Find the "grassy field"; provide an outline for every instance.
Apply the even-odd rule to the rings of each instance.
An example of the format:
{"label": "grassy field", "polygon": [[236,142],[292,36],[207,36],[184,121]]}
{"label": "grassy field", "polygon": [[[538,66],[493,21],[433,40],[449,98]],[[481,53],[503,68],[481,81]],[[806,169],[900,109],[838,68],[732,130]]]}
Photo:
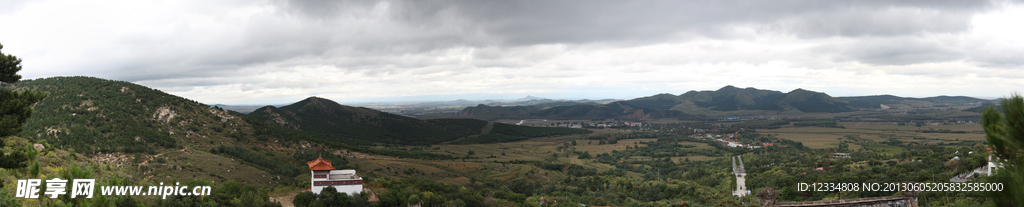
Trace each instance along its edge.
{"label": "grassy field", "polygon": [[[616,144],[612,144],[598,145],[596,140],[589,144],[586,143],[578,144],[575,149],[577,151],[588,151],[592,155],[604,153],[611,153],[612,150],[625,150],[626,145],[633,146],[647,146],[644,144],[639,144],[639,142],[647,142],[656,141],[656,139],[628,139],[624,140],[619,140]],[[583,142],[589,142],[588,140]]]}
{"label": "grassy field", "polygon": [[390,167],[401,166],[409,168],[413,168],[423,172],[431,174],[445,171],[445,170],[434,167],[407,161],[397,160],[375,160],[371,163],[377,168],[386,168]]}
{"label": "grassy field", "polygon": [[[593,155],[604,153],[611,153],[612,150],[625,150],[627,145],[632,146],[644,146],[641,142],[655,141],[655,139],[633,139],[619,140],[617,144],[609,144],[599,145],[599,140],[582,140],[583,137],[592,135],[603,134],[625,133],[617,129],[593,129],[594,133],[587,135],[574,135],[554,137],[537,138],[515,142],[484,144],[454,145],[448,144],[434,145],[426,148],[424,151],[441,154],[447,154],[458,157],[462,157],[467,155],[470,151],[474,151],[472,157],[482,159],[476,160],[485,162],[496,161],[501,161],[524,160],[533,161],[545,159],[553,153],[563,153],[567,150],[586,151]],[[569,146],[569,149],[557,150],[564,143]],[[577,144],[574,146],[569,143],[575,140]]]}
{"label": "grassy field", "polygon": [[807,133],[809,134],[799,133],[781,133],[776,137],[787,139],[803,142],[804,146],[811,148],[832,148],[836,147],[839,142],[842,137],[841,135],[827,134],[815,134]]}
{"label": "grassy field", "polygon": [[439,164],[437,165],[448,167],[461,172],[468,172],[470,171],[479,169],[483,164],[475,162],[468,162],[448,161],[432,161],[429,163]]}
{"label": "grassy field", "polygon": [[[943,142],[954,142],[967,140],[980,141],[985,139],[982,127],[975,124],[953,125],[925,125],[921,127],[912,126],[900,126],[891,122],[840,122],[839,124],[847,128],[805,127],[788,127],[766,130],[759,130],[760,133],[773,135],[780,138],[803,142],[805,146],[813,148],[827,148],[836,147],[842,136],[855,135],[861,138],[877,142],[886,141],[891,137],[906,142],[914,142],[932,144]],[[918,130],[944,130],[963,131],[968,133],[923,133]],[[858,145],[850,145],[851,150],[860,149]]]}
{"label": "grassy field", "polygon": [[235,159],[215,155],[203,150],[196,150],[190,149],[168,151],[161,154],[156,155],[146,163],[138,167],[142,171],[146,172],[147,177],[158,180],[169,179],[185,180],[202,179],[217,182],[223,182],[229,180],[241,181],[258,186],[279,184],[278,179],[265,171],[243,163]]}
{"label": "grassy field", "polygon": [[[557,162],[573,164],[595,169],[601,172],[616,168],[608,164],[598,163],[593,159],[578,159],[576,154],[565,155],[572,150],[579,152],[585,151],[593,155],[604,153],[609,153],[613,150],[625,150],[627,145],[632,146],[645,146],[641,142],[657,141],[654,139],[631,139],[619,140],[617,144],[609,144],[599,145],[597,140],[581,140],[585,135],[572,135],[568,136],[536,138],[522,141],[503,143],[459,145],[441,144],[423,147],[408,147],[408,149],[419,148],[430,153],[447,154],[457,157],[464,157],[473,152],[470,159],[442,160],[434,160],[399,159],[384,157],[358,158],[348,158],[352,163],[358,166],[360,172],[366,172],[370,175],[392,177],[414,177],[433,180],[445,183],[465,185],[471,182],[470,178],[494,180],[519,180],[558,179],[565,176],[564,173],[541,170],[531,164],[494,163],[494,161],[503,162],[518,160],[529,161],[542,161],[546,159],[550,159],[553,154],[558,153]],[[597,130],[594,134],[613,133],[625,133],[616,129]],[[685,142],[696,146],[700,149],[714,148],[704,143],[692,142]],[[705,160],[714,158],[698,156],[691,156],[690,160]],[[566,145],[570,147],[559,150],[558,148]],[[575,140],[577,145],[570,145]]]}

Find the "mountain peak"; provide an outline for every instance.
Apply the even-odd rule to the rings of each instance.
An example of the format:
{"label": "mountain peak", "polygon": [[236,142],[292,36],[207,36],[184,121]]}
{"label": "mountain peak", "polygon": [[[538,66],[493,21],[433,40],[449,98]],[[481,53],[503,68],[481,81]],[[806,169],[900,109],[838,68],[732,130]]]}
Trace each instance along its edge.
{"label": "mountain peak", "polygon": [[305,104],[308,105],[323,105],[328,104],[339,105],[341,105],[331,100],[319,97],[313,96],[312,96],[308,98],[303,101],[309,102]]}
{"label": "mountain peak", "polygon": [[286,106],[280,107],[281,109],[292,110],[299,110],[310,109],[325,112],[331,111],[333,109],[337,109],[342,108],[342,105],[338,103],[331,100],[315,96],[311,96],[303,100]]}
{"label": "mountain peak", "polygon": [[328,99],[323,98],[315,96],[311,96],[307,98],[302,101],[329,101],[334,102]]}
{"label": "mountain peak", "polygon": [[796,89],[795,89],[789,92],[790,93],[802,93],[807,92],[816,93],[816,92],[808,90],[802,89],[803,88],[798,88]]}
{"label": "mountain peak", "polygon": [[725,86],[719,89],[719,91],[724,90],[735,90],[740,88],[730,85],[726,85],[728,86]]}

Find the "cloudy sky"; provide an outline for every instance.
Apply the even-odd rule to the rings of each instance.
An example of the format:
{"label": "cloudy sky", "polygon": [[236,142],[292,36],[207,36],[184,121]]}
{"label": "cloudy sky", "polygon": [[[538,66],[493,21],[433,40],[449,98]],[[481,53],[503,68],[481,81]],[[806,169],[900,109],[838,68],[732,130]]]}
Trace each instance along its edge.
{"label": "cloudy sky", "polygon": [[1024,4],[1020,1],[871,1],[750,1],[746,0],[666,1],[324,1],[196,0],[154,1],[0,0],[0,40],[4,52],[24,59],[22,74],[27,79],[57,76],[90,76],[132,82],[205,103],[246,104],[276,104],[294,102],[311,95],[343,102],[451,100],[457,99],[518,98],[530,95],[551,98],[633,98],[663,93],[680,94],[690,90],[713,90],[728,85],[787,91],[800,88],[842,96],[890,94],[911,97],[954,95],[994,98],[1024,91]]}

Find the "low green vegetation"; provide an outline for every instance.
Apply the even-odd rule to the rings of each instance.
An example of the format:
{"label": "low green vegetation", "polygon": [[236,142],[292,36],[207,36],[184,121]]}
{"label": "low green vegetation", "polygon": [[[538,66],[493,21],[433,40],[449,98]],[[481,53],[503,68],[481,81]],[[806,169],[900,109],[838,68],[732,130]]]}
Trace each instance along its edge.
{"label": "low green vegetation", "polygon": [[484,134],[482,135],[472,136],[459,140],[452,142],[452,144],[478,144],[493,143],[510,142],[524,140],[529,139],[529,137],[524,137],[510,136],[502,134]]}
{"label": "low green vegetation", "polygon": [[560,127],[532,127],[512,125],[511,124],[495,123],[491,133],[501,134],[510,136],[527,137],[533,138],[534,137],[557,136],[561,135],[584,134],[590,133],[590,131],[585,129],[580,129]]}
{"label": "low green vegetation", "polygon": [[[210,152],[216,154],[220,154],[240,159],[248,163],[251,163],[256,166],[259,166],[262,170],[276,174],[292,177],[304,173],[308,173],[307,167],[288,165],[279,161],[271,159],[253,152],[243,147],[237,146],[226,146],[222,145],[218,147],[211,149]],[[309,156],[300,156],[304,158]],[[343,166],[343,160],[340,164]]]}
{"label": "low green vegetation", "polygon": [[454,144],[474,144],[495,143],[510,142],[523,140],[540,137],[560,136],[592,133],[592,131],[584,129],[559,127],[540,127],[522,126],[499,123],[494,123],[490,133],[473,136],[471,136],[452,142]]}
{"label": "low green vegetation", "polygon": [[73,148],[86,154],[97,152],[154,153],[161,149],[181,147],[176,139],[196,136],[233,137],[240,138],[248,134],[244,127],[239,127],[236,119],[224,118],[236,116],[225,111],[213,109],[203,104],[128,82],[106,80],[88,77],[52,77],[40,79],[23,81],[9,86],[19,90],[33,90],[48,93],[49,96],[33,106],[32,118],[25,123],[20,134],[25,139],[44,141],[57,147],[68,149]]}

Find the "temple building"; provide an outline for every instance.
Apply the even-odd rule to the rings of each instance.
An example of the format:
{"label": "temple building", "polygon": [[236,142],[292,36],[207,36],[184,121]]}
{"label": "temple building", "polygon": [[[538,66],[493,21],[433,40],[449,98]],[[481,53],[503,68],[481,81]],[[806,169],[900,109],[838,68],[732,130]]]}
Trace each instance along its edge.
{"label": "temple building", "polygon": [[334,187],[339,192],[348,194],[349,196],[353,196],[357,193],[362,193],[363,189],[362,185],[364,180],[356,174],[355,170],[337,170],[331,165],[331,161],[325,160],[319,157],[315,160],[307,162],[312,175],[311,180],[311,190],[314,194],[318,194],[326,187]]}

